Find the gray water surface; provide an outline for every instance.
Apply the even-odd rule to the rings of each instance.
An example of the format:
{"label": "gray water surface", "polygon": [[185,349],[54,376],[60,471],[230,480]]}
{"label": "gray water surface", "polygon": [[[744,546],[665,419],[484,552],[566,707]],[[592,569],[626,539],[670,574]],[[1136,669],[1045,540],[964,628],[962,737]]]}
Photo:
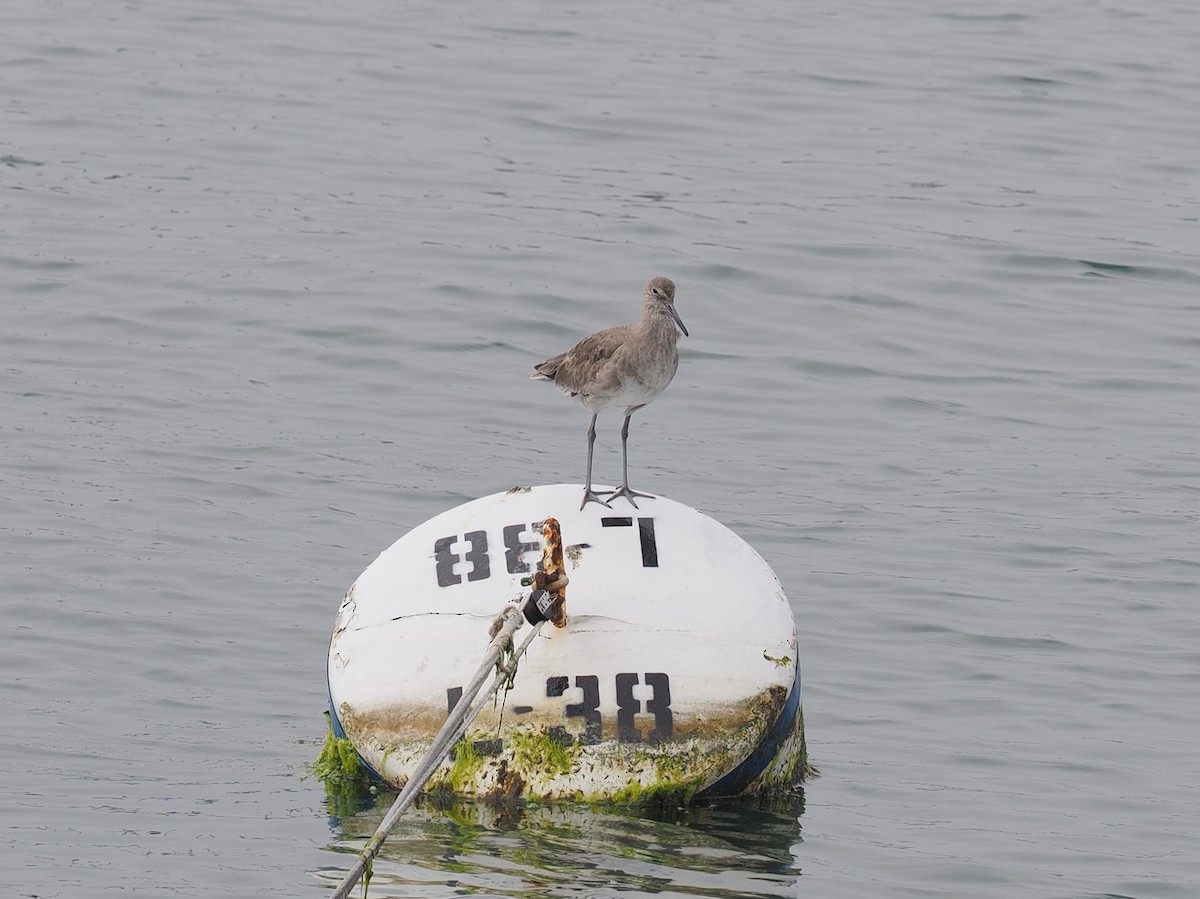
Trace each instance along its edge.
{"label": "gray water surface", "polygon": [[[304,776],[322,741],[326,644],[341,594],[375,555],[411,527],[458,503],[517,484],[583,480],[585,410],[526,378],[533,363],[596,329],[634,319],[645,278],[670,275],[689,331],[675,383],[635,419],[629,444],[636,485],[697,507],[736,530],[772,563],[796,608],[811,759],[822,771],[796,810],[700,809],[665,820],[543,809],[504,825],[423,813],[404,823],[377,866],[371,896],[547,895],[1180,897],[1199,895],[1200,537],[1200,9],[1189,3],[841,4],[286,3],[46,4],[16,0],[0,33],[0,599],[6,624],[0,661],[0,890],[19,897],[325,895],[381,812],[331,821],[321,783]],[[619,414],[601,417],[596,480],[619,477]]]}

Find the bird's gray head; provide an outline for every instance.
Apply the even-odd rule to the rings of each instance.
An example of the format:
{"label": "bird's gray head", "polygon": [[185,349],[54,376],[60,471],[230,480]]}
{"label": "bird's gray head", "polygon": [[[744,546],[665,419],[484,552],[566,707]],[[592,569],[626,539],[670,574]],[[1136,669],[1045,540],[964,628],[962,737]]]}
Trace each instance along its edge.
{"label": "bird's gray head", "polygon": [[646,284],[643,293],[644,305],[647,310],[665,311],[673,319],[686,337],[689,333],[674,307],[675,285],[673,281],[663,276],[652,277]]}

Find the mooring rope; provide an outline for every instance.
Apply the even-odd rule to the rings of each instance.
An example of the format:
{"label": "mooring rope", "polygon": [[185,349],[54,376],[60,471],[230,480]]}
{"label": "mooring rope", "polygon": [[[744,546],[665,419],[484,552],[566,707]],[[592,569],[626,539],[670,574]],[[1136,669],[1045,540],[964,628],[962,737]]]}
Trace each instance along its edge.
{"label": "mooring rope", "polygon": [[[534,577],[535,591],[520,604],[510,603],[504,608],[492,626],[491,641],[480,665],[426,753],[417,764],[404,787],[370,839],[358,855],[355,863],[332,895],[332,899],[347,899],[349,893],[370,868],[383,843],[402,815],[410,807],[451,749],[465,734],[472,722],[501,687],[511,683],[519,660],[548,619],[561,627],[566,623],[563,601],[567,579],[562,570],[562,553],[557,521],[551,517],[543,523],[544,545],[543,569]],[[532,630],[517,647],[513,648],[513,636],[526,619],[533,624]],[[489,673],[494,671],[495,675],[485,693],[478,695]],[[502,656],[510,651],[510,655],[502,662]]]}

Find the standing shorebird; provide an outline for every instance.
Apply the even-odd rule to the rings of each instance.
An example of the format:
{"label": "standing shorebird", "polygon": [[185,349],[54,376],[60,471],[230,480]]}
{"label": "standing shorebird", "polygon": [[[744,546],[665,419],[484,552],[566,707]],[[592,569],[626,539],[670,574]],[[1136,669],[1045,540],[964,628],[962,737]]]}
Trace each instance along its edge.
{"label": "standing shorebird", "polygon": [[606,495],[609,501],[623,495],[636,509],[635,497],[649,497],[631,490],[628,483],[627,444],[630,416],[658,396],[672,380],[678,367],[677,328],[686,336],[688,332],[674,307],[675,285],[669,278],[658,276],[647,281],[643,293],[643,316],[638,322],[603,330],[586,337],[570,350],[537,363],[531,379],[550,381],[571,397],[577,397],[592,414],[588,432],[586,479],[581,509],[590,501],[610,505],[592,490],[592,464],[598,412],[612,404],[625,405],[625,419],[621,430],[623,480],[620,488]]}

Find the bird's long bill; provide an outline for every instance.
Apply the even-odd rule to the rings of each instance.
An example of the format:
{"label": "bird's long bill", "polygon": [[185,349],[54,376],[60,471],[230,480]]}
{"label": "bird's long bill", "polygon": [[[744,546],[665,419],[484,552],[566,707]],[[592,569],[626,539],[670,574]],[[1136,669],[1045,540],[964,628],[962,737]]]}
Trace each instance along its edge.
{"label": "bird's long bill", "polygon": [[667,305],[666,307],[671,316],[682,331],[685,336],[690,336],[687,329],[673,305]]}

